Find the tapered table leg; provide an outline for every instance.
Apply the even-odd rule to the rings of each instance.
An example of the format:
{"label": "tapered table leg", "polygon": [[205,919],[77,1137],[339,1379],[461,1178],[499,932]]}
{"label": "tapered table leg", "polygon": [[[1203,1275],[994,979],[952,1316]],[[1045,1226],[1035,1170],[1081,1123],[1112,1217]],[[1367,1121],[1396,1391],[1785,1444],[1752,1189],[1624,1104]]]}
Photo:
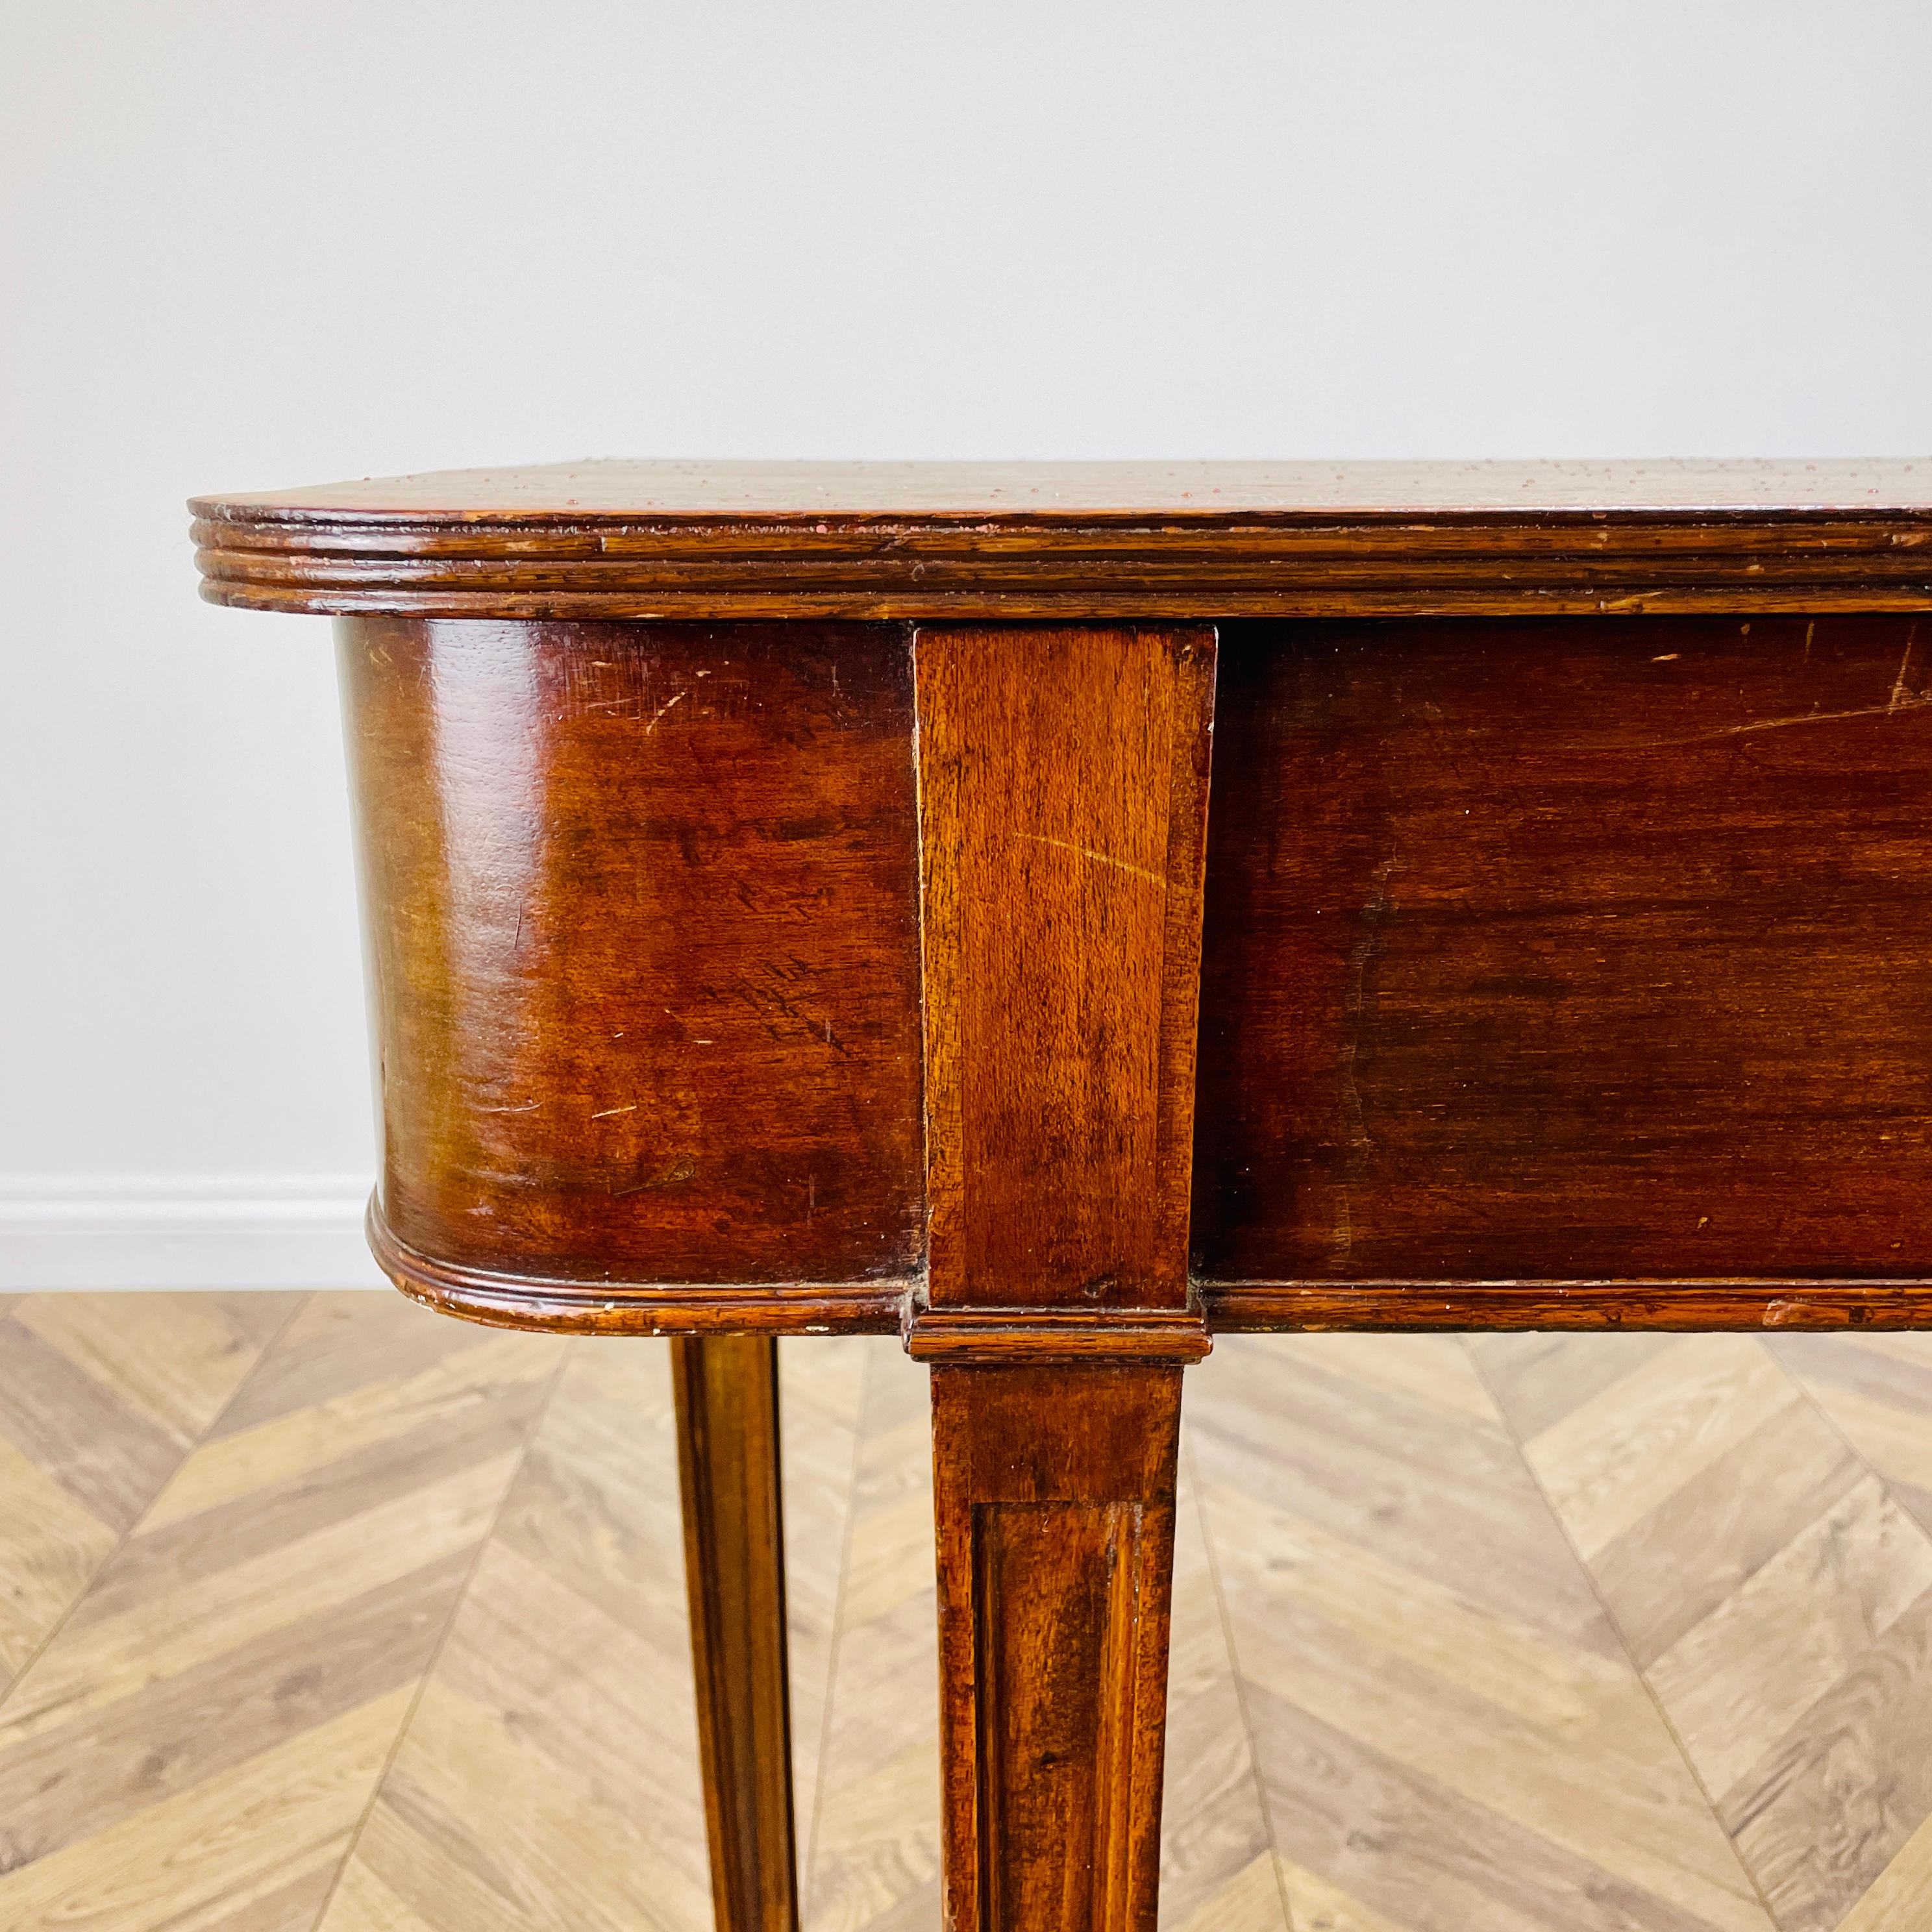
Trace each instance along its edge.
{"label": "tapered table leg", "polygon": [[716,1921],[720,1932],[796,1932],[798,1920],[791,1770],[780,1475],[776,1342],[769,1337],[677,1338],[672,1343],[692,1638]]}
{"label": "tapered table leg", "polygon": [[1189,1292],[1187,1228],[1204,829],[1216,638],[1207,630],[1088,626],[1033,629],[922,628],[916,636],[928,1223],[928,1278],[906,1344],[932,1371],[940,1648],[946,1922],[950,1932],[1155,1932],[1178,1424],[1184,1366],[1207,1353],[1208,1334]]}
{"label": "tapered table leg", "polygon": [[1080,1366],[935,1368],[933,1381],[947,1925],[956,1932],[1155,1932],[1180,1367]]}

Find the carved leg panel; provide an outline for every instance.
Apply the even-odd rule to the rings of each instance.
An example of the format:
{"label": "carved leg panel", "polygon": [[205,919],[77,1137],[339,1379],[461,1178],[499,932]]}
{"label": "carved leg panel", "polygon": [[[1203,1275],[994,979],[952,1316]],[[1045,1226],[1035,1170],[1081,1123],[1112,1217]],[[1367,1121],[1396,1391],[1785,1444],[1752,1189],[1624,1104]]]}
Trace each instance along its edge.
{"label": "carved leg panel", "polygon": [[1053,1366],[936,1368],[933,1378],[948,1925],[956,1932],[1153,1932],[1156,1920],[1176,1449],[1181,1371],[1177,1366]]}
{"label": "carved leg panel", "polygon": [[797,1917],[780,1484],[776,1343],[767,1336],[682,1338],[672,1342],[692,1639],[716,1922],[720,1932],[796,1932]]}

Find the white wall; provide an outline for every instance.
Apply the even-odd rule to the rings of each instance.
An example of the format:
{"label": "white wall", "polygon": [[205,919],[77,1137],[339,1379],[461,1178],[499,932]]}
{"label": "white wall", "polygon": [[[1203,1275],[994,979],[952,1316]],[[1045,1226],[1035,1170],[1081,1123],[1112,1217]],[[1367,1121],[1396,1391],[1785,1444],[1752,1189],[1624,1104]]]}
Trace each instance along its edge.
{"label": "white wall", "polygon": [[1768,0],[1273,4],[764,4],[576,0],[19,0],[0,9],[0,1288],[43,1280],[303,1280],[358,1266],[350,1205],[373,1162],[344,796],[326,626],[218,610],[196,602],[181,500],[195,488],[263,487],[417,468],[610,454],[962,456],[1900,454],[1932,451],[1932,4]]}

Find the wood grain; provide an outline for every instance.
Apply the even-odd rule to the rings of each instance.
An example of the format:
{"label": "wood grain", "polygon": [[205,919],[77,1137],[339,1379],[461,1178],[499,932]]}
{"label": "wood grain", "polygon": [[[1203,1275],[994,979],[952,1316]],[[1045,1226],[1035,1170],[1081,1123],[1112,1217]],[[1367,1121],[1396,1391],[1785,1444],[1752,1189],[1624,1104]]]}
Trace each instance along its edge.
{"label": "wood grain", "polygon": [[1849,1447],[1886,1481],[1889,1492],[1928,1532],[1932,1532],[1932,1456],[1925,1439],[1922,1419],[1932,1412],[1932,1336],[1904,1334],[1858,1338],[1778,1337],[1773,1351]]}
{"label": "wood grain", "polygon": [[[1886,1327],[1932,1321],[1931,1156],[1916,1074],[1926,1055],[1916,820],[1928,785],[1925,654],[1909,621],[1847,619],[1238,628],[1222,673],[1222,781],[1204,922],[1207,1034],[1200,1068],[1194,1266],[1214,1328]],[[688,964],[684,951],[590,962],[613,979],[605,1036],[541,1052],[581,1004],[580,936],[477,982],[506,1030],[476,1036],[393,972],[394,1130],[442,1190],[409,1243],[379,1216],[378,1247],[397,1277],[434,1305],[508,1324],[650,1332],[893,1330],[904,1322],[918,1252],[918,1058],[909,905],[894,982],[878,967],[878,900],[840,889],[817,922],[818,986],[872,1001],[880,1053],[857,1070],[808,1037],[746,1040],[734,1094],[707,1085],[724,1027],[640,1029],[652,1060],[626,1060],[634,1017]],[[1025,845],[1006,896],[962,914],[941,853],[927,853],[928,918],[981,917],[992,948],[970,979],[991,1029],[1045,1012],[1000,998],[1022,940],[1010,904],[1036,904],[1141,973],[1153,958],[1141,879],[1071,850],[1087,783],[1117,812],[1151,740],[1107,737],[1105,678],[1082,700],[1065,796],[1014,783],[1022,743],[1054,752],[1052,704],[1086,675],[1067,640],[1136,633],[1015,632],[1000,730],[980,749],[999,801],[957,863],[997,865]],[[592,775],[556,796],[569,830],[545,902],[602,880],[617,946],[632,915],[620,884],[652,848]],[[892,692],[860,724],[814,724],[814,754],[885,758],[903,731],[902,817],[873,816],[868,865],[886,866],[897,826],[900,891],[911,894],[910,710],[900,636],[873,668]],[[768,1110],[699,1176],[676,1163],[745,1094],[798,1090],[820,1140],[764,1145]],[[738,757],[706,832],[764,864],[758,801],[788,739]],[[460,728],[479,733],[524,662],[500,640],[466,670],[453,634],[441,670]],[[935,987],[929,1106],[940,1245],[958,1210],[945,1059],[958,1030]],[[992,663],[1000,632],[932,632],[925,759],[936,812],[966,750],[946,752],[944,637]],[[1004,1132],[1000,1078],[1049,1084],[1072,1124],[1081,1104],[1061,1060],[1025,1048],[982,1057],[983,1132]],[[772,675],[807,710],[853,682],[837,655],[893,633],[837,630]],[[680,670],[657,703],[701,685],[688,632],[622,626],[638,679]],[[548,727],[609,765],[647,718],[616,710]],[[1110,1154],[1122,1231],[1166,1205],[1136,1184],[1146,1150],[1126,1128]],[[712,722],[668,740],[689,698],[644,736],[686,794]],[[527,766],[512,731],[495,767],[466,753],[461,782],[564,782],[556,760]],[[440,888],[397,874],[388,899],[404,904],[487,873],[496,847],[442,855]],[[658,866],[654,904],[686,938],[699,878]],[[529,937],[532,915],[508,884],[476,936]],[[1072,1216],[1006,1213],[1007,1227],[1074,1247],[1086,1238]],[[772,948],[772,928],[736,910],[719,928],[719,946]],[[443,1081],[436,1142],[410,1071]],[[460,790],[404,820],[418,825],[469,811]],[[1144,1079],[1132,1054],[1101,1056],[1108,1082]],[[567,687],[572,646],[532,657]],[[852,1278],[888,1222],[895,1250]],[[644,1140],[664,1155],[634,1192]],[[607,1119],[586,1090],[625,1088]],[[402,778],[420,790],[421,728]],[[1023,836],[1008,809],[1058,826]]]}
{"label": "wood grain", "polygon": [[[1824,1932],[1859,1919],[1858,1904],[1900,1858],[1904,1867],[1886,1892],[1908,1896],[1916,1882],[1906,1852],[1932,1808],[1918,1736],[1925,1720],[1932,1616],[1932,1542],[1876,1470],[1862,1462],[1781,1358],[1822,1360],[1862,1352],[1859,1343],[1809,1336],[1767,1346],[1744,1337],[1682,1338],[1615,1365],[1622,1372],[1555,1384],[1556,1400],[1525,1406],[1521,1374],[1506,1372],[1495,1384],[1523,1430],[1525,1454],[1573,1538],[1781,1932]],[[1922,1389],[1894,1408],[1905,1437],[1932,1416]],[[1482,1337],[1474,1348],[1486,1370],[1519,1354],[1514,1338]],[[1576,1337],[1562,1345],[1573,1358],[1592,1345]],[[1883,1892],[1864,1916],[1882,1923]]]}
{"label": "wood grain", "polygon": [[[1666,1335],[1481,1337],[1412,1336],[1230,1337],[1191,1376],[1179,1486],[1162,1850],[1163,1922],[1192,1932],[1689,1932],[1712,1924],[1917,1932],[1932,1877],[1932,1820],[1914,1822],[1923,1768],[1917,1670],[1928,1540],[1903,1506],[1910,1481],[1868,1469],[1812,1402],[1842,1396],[1896,1471],[1932,1460],[1931,1341],[1912,1335],[1774,1339],[1794,1398],[1659,1496],[1654,1472],[1680,1455],[1656,1378],[1682,1342]],[[0,1876],[0,1922],[38,1932],[312,1932],[326,1904],[326,1932],[703,1931],[712,1922],[683,1585],[668,1351],[574,1342],[539,1424],[526,1379],[480,1367],[471,1405],[427,1411],[417,1431],[264,1467],[260,1486],[129,1536],[0,1712],[5,1818],[46,1849]],[[887,1337],[785,1343],[787,1496],[806,1921],[812,1932],[916,1932],[940,1920],[928,1378]],[[210,1444],[416,1378],[486,1339],[392,1297],[318,1297],[244,1376]],[[406,1688],[275,1739],[241,1678],[280,1644],[295,1707],[316,1714],[386,1647],[368,1642],[369,1594],[478,1544],[482,1550],[412,1721]],[[1568,1549],[1522,1456],[1591,1466],[1583,1411],[1613,1452],[1594,1462],[1654,1501],[1583,1566]],[[1754,1414],[1762,1344],[1738,1337],[1684,1359],[1688,1408],[1716,1381]],[[1750,1754],[1723,1804],[1745,1873],[1714,1885],[1723,1828],[1689,1779]],[[1644,1670],[1685,1754],[1675,1781],[1634,1693]],[[82,1295],[57,1317],[80,1334],[122,1310]],[[214,1297],[180,1296],[184,1337],[220,1318]],[[170,1752],[170,1700],[208,1732]]]}
{"label": "wood grain", "polygon": [[1278,1280],[1198,1281],[1200,1304],[1212,1332],[1435,1331],[1446,1333],[1628,1330],[1635,1332],[1922,1330],[1932,1323],[1932,1280],[1906,1276],[1861,1281],[1754,1276],[1666,1280],[1612,1277],[1594,1280],[1488,1281],[1414,1276],[1376,1281]]}
{"label": "wood grain", "polygon": [[1440,1366],[1438,1338],[1306,1336],[1231,1341],[1190,1376],[1190,1434],[1270,1816],[1298,1926],[1332,1898],[1339,1925],[1390,1924],[1407,1932],[1468,1932],[1479,1926],[1678,1932],[1711,1926],[1769,1932],[1770,1922],[1560,1528],[1552,1519],[1493,1402],[1477,1402],[1466,1371]]}
{"label": "wood grain", "polygon": [[1216,1564],[1207,1538],[1202,1497],[1184,1426],[1182,1456],[1178,1470],[1160,1860],[1161,1921],[1184,1932],[1289,1932],[1286,1898],[1278,1874],[1246,1713],[1221,1605]]}
{"label": "wood grain", "polygon": [[1932,973],[1922,939],[1932,907],[1922,842],[1932,800],[1932,641],[1906,619],[1669,620],[1229,627],[1223,638],[1205,933],[1193,1242],[1219,1323],[1400,1325],[1412,1290],[1417,1325],[1677,1322],[1924,1319],[1932,1258],[1932,1131],[1924,1072],[1932,1057]]}
{"label": "wood grain", "polygon": [[[1162,795],[1149,761],[1172,678],[1136,686],[1136,640],[1222,626],[1222,768],[1203,919],[1207,1032],[1197,1082],[1164,1084],[1157,1112],[1196,1111],[1193,1267],[1207,1322],[1220,1329],[1608,1327],[1870,1329],[1932,1322],[1922,825],[1932,785],[1932,565],[1928,466],[1909,460],[1838,464],[998,465],[613,464],[465,472],[198,501],[209,595],[244,604],[346,611],[392,1147],[371,1230],[385,1267],[430,1305],[505,1326],[639,1334],[886,1332],[946,1312],[950,1256],[921,1294],[922,1229],[953,1239],[965,1133],[1001,1135],[1016,1108],[1106,1183],[1039,1205],[988,1166],[991,1249],[1088,1254],[1096,1306],[1148,1218],[1178,1226],[1166,1142],[1147,1180],[1145,1039],[1066,1054],[1092,988],[1057,964],[1071,936],[1105,952],[1110,999],[1142,1000],[1155,963],[1177,1007],[1189,901],[1150,837]],[[970,1052],[970,1082],[922,1076],[915,871],[925,858],[928,1044],[943,1058],[962,1023],[1010,1028],[1043,1051]],[[914,728],[907,645],[925,627],[932,718]],[[945,794],[969,764],[990,782],[974,812]],[[953,890],[945,849],[1005,899]],[[932,811],[915,833],[914,752],[932,780]],[[1148,877],[1165,887],[1171,928],[1153,940]],[[950,705],[984,738],[946,739]],[[972,958],[949,1006],[946,956]]]}
{"label": "wood grain", "polygon": [[[572,1345],[454,1623],[330,1905],[325,1932],[507,1932],[535,1924],[584,1932],[697,1932],[714,1924],[682,1547],[674,1391],[668,1349],[589,1341]],[[826,1695],[827,1596],[835,1599],[852,1468],[858,1376],[849,1343],[831,1341],[809,1352],[818,1364],[788,1364],[786,1534],[806,1618],[792,1630],[801,1825],[809,1826]],[[410,1320],[430,1330],[465,1330],[408,1306]],[[916,1384],[895,1344],[878,1346]]]}
{"label": "wood grain", "polygon": [[1927,464],[1868,462],[1842,464],[1123,464],[1008,465],[608,464],[464,472],[195,502],[205,596],[244,608],[541,619],[800,616],[1122,622],[1273,616],[1666,609],[1924,609],[1932,604]]}
{"label": "wood grain", "polygon": [[[410,479],[198,506],[206,592],[218,602],[363,614],[345,629],[388,1143],[372,1226],[412,1292],[500,1324],[716,1334],[897,1319],[934,1376],[944,1869],[949,1923],[1150,1928],[1154,1916],[1180,1363],[1223,1327],[1701,1326],[1846,1330],[1758,1343],[1697,1334],[1583,1366],[1574,1352],[1493,1336],[1336,1351],[1304,1337],[1256,1352],[1232,1422],[1204,1447],[1210,1557],[1288,1913],[1450,1932],[1444,1916],[1588,1932],[1828,1932],[1895,1868],[1908,1900],[1932,1792],[1913,1757],[1932,1681],[1932,1460],[1915,1413],[1928,1366],[1876,1332],[1932,1316],[1932,492],[1923,467],[712,470],[700,465]],[[272,1406],[202,1442],[179,1469],[166,1379],[99,1352],[125,1393],[117,1453],[98,1458],[70,1415],[81,1349],[22,1328],[31,1372],[0,1416],[37,1468],[111,1526],[140,1520],[87,1599],[125,1615],[136,1579],[170,1579],[230,1668],[218,1735],[172,1732],[214,1666],[191,1641],[154,1685],[93,1668],[76,1613],[22,1681],[46,1673],[0,1777],[38,1868],[122,1828],[135,1802],[116,1708],[171,1802],[279,1726],[392,1694],[381,1657],[422,1687],[338,1895],[372,1924],[642,1916],[650,1836],[614,1798],[609,1682],[573,1676],[568,1723],[539,1693],[596,1628],[488,1538],[446,1668],[377,1640],[441,1572],[320,1599],[333,1496],[412,1444],[438,1470],[472,1383],[531,1415],[547,1377],[478,1342],[463,1367],[424,1359],[386,1393]],[[278,1490],[305,1538],[306,1600],[346,1654],[286,1708],[266,1690],[261,1576],[212,1604],[218,1531]],[[930,1868],[903,1828],[839,1836],[882,1924],[928,1895]],[[1190,1910],[1266,1919],[1253,1856]],[[758,1673],[704,1672],[716,1749]],[[1209,727],[1226,725],[1202,896]],[[518,1754],[525,1730],[552,1738],[555,1775]]]}
{"label": "wood grain", "polygon": [[0,1311],[0,1694],[38,1651],[201,1434],[230,1402],[300,1300],[294,1295],[88,1294],[10,1296]]}
{"label": "wood grain", "polygon": [[915,638],[926,1058],[928,1280],[908,1346],[932,1366],[935,1527],[939,1570],[945,1921],[975,1932],[1150,1932],[1155,1920],[1180,1367],[1208,1345],[1189,1292],[1186,1234],[1204,832],[1212,713],[1214,636],[1202,632],[932,628]]}
{"label": "wood grain", "polygon": [[1432,512],[1489,515],[1534,524],[1554,513],[1616,515],[1688,508],[1714,514],[1932,508],[1932,462],[1864,458],[1856,460],[1233,461],[932,462],[618,460],[453,470],[332,483],[276,492],[199,496],[190,506],[202,515],[243,522],[257,516],[313,526],[320,536],[368,513],[394,518],[398,532],[438,532],[462,518],[488,528],[530,523],[565,540],[626,515],[730,520],[770,517],[812,524],[904,513],[974,524],[1008,518],[1046,522],[1092,514],[1214,524],[1235,512],[1318,514],[1330,510],[1408,518]]}
{"label": "wood grain", "polygon": [[1214,666],[1211,633],[1094,631],[1027,632],[922,630],[916,641],[926,1026],[929,1298],[932,1306],[1175,1307],[1184,1303],[1202,868]]}
{"label": "wood grain", "polygon": [[532,1924],[626,1932],[638,1925],[708,1928],[712,1918],[681,1535],[674,1400],[666,1349],[584,1343],[572,1348],[410,1727],[393,1756],[324,1924],[325,1932],[361,1932],[394,1910],[435,1932],[508,1932]]}
{"label": "wood grain", "polygon": [[779,1442],[778,1377],[776,1341],[761,1337],[681,1338],[670,1344],[679,1433],[686,1577],[714,1902],[718,1932],[796,1932],[798,1911]]}
{"label": "wood grain", "polygon": [[[122,1363],[129,1391],[196,1432],[167,1490],[172,1506],[149,1505],[0,1702],[0,1923],[38,1928],[86,1923],[112,1932],[164,1923],[196,1932],[244,1932],[254,1913],[266,1932],[313,1926],[514,1472],[542,1380],[556,1366],[560,1345],[542,1336],[513,1338],[535,1376],[511,1369],[477,1331],[442,1324],[428,1349],[397,1327],[440,1328],[393,1298],[361,1294],[305,1298],[88,1298],[39,1314],[38,1325],[102,1369]],[[106,1338],[109,1324],[155,1323],[151,1360],[133,1360],[130,1338]],[[309,1369],[307,1378],[272,1367],[282,1348]],[[387,1336],[401,1375],[386,1381],[380,1342]],[[425,1377],[440,1371],[442,1400],[424,1400]]]}
{"label": "wood grain", "polygon": [[374,621],[345,628],[341,644],[378,1035],[386,1159],[376,1215],[398,1274],[419,1254],[442,1268],[424,1287],[462,1308],[466,1278],[550,1304],[575,1298],[592,1317],[621,1317],[627,1283],[766,1282],[780,1304],[784,1286],[907,1274],[920,1249],[920,1083],[910,665],[902,636],[850,628],[428,626]]}
{"label": "wood grain", "polygon": [[937,1369],[933,1373],[934,1510],[938,1554],[946,1922],[995,1932],[1152,1932],[1157,1911],[1159,1834],[1180,1370],[1175,1368]]}
{"label": "wood grain", "polygon": [[[815,1816],[809,1834],[806,1918],[808,1932],[884,1932],[941,1923],[940,1742],[929,1376],[883,1339],[850,1343],[864,1358],[862,1396],[856,1416],[847,1541],[841,1557],[830,1693]],[[817,1357],[820,1347],[785,1343],[781,1355]]]}

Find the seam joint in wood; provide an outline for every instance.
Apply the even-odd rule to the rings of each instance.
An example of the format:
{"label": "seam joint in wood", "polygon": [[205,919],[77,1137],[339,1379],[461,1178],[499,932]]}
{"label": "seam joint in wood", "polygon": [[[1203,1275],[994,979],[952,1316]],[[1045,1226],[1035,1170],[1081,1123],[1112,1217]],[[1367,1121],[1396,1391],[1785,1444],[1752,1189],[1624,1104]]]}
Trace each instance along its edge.
{"label": "seam joint in wood", "polygon": [[1124,1309],[1093,1312],[1031,1309],[915,1310],[905,1335],[906,1351],[915,1360],[938,1366],[1027,1365],[1051,1363],[1114,1361],[1143,1366],[1197,1363],[1210,1352],[1212,1340],[1198,1307],[1179,1309]]}

